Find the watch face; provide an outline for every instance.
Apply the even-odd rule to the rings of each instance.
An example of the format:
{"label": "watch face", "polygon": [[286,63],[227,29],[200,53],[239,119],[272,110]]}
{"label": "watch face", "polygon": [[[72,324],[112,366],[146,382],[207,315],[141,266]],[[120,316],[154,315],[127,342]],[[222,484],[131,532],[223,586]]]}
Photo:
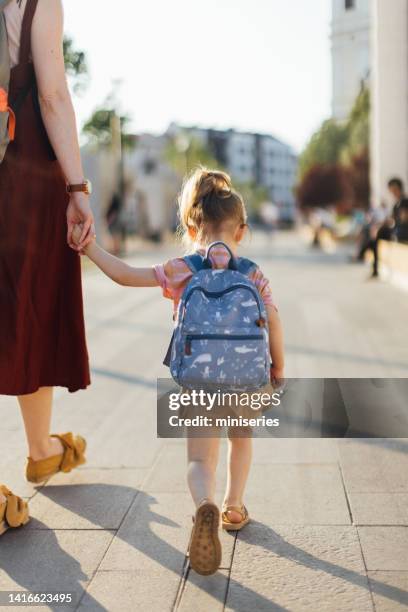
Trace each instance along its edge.
{"label": "watch face", "polygon": [[92,193],[92,184],[90,180],[87,180],[86,182],[87,190],[87,194],[91,195]]}

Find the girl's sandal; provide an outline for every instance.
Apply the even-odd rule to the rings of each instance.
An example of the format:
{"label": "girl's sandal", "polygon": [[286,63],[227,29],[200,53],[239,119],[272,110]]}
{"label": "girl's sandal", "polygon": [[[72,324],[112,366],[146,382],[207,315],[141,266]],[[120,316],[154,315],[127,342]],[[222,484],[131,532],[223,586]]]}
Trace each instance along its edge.
{"label": "girl's sandal", "polygon": [[51,436],[60,440],[64,448],[64,453],[37,461],[28,458],[26,470],[26,479],[30,482],[38,484],[44,482],[52,476],[59,472],[67,473],[86,462],[85,456],[86,444],[85,439],[80,436],[74,436],[70,433],[60,435],[56,434]]}
{"label": "girl's sandal", "polygon": [[[240,530],[249,523],[250,520],[248,512],[245,506],[238,506],[224,505],[222,513],[222,529],[229,531],[236,531]],[[232,522],[228,516],[228,512],[235,512],[241,515],[242,519],[240,522]]]}
{"label": "girl's sandal", "polygon": [[190,540],[189,551],[190,567],[200,575],[210,575],[215,573],[219,568],[221,561],[222,552],[218,533],[220,514],[218,507],[213,503],[205,499],[200,504],[193,519],[193,526]]}
{"label": "girl's sandal", "polygon": [[23,500],[12,493],[8,488],[3,485],[0,485],[0,491],[6,499],[6,501],[0,504],[0,536],[4,534],[9,528],[18,528],[28,523],[29,519],[28,503]]}

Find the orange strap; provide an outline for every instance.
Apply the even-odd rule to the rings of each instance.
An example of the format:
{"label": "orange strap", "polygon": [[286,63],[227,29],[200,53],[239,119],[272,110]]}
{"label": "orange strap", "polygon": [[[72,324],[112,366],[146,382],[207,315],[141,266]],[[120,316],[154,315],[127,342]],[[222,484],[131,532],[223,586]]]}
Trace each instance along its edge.
{"label": "orange strap", "polygon": [[0,112],[8,112],[9,114],[8,130],[10,141],[13,141],[15,137],[16,121],[15,113],[11,108],[8,103],[8,95],[6,91],[2,88],[0,88]]}

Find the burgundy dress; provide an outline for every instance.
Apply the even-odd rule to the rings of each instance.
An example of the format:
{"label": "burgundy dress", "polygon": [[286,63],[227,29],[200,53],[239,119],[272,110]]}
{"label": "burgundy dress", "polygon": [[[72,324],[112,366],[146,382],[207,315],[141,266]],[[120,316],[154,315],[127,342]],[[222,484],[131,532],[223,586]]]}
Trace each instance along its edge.
{"label": "burgundy dress", "polygon": [[53,386],[67,387],[71,392],[85,388],[90,384],[89,368],[84,326],[80,258],[66,243],[66,210],[68,202],[64,177],[48,139],[39,110],[34,68],[30,62],[31,26],[38,0],[27,0],[21,35],[19,64],[12,69],[10,92],[11,105],[22,97],[21,92],[28,91],[18,109],[15,141],[9,145],[4,161],[0,165],[0,394],[17,396],[36,392],[40,387]]}

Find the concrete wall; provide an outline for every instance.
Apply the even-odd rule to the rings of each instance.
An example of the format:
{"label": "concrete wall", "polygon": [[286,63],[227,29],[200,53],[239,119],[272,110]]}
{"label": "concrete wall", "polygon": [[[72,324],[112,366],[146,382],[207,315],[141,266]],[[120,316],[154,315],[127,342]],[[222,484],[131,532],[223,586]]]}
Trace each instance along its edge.
{"label": "concrete wall", "polygon": [[408,4],[407,0],[373,0],[372,57],[373,61],[372,82],[372,172],[373,204],[378,205],[380,201],[388,199],[386,184],[390,177],[395,175],[401,177],[408,186]]}

